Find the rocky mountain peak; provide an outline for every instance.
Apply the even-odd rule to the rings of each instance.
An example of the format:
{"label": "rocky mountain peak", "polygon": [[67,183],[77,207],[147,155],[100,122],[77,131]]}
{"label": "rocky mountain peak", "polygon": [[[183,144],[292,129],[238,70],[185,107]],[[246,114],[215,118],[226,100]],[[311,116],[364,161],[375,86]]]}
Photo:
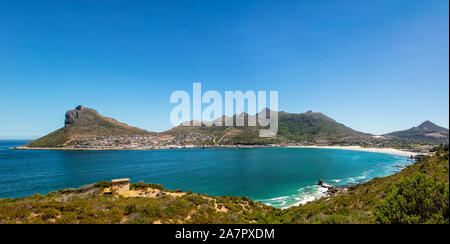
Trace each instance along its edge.
{"label": "rocky mountain peak", "polygon": [[436,128],[437,127],[438,127],[437,125],[428,120],[424,122],[419,125],[418,128],[420,128],[426,130],[432,130]]}
{"label": "rocky mountain peak", "polygon": [[76,110],[82,111],[81,110],[85,109],[85,107],[81,105],[78,105],[76,108]]}
{"label": "rocky mountain peak", "polygon": [[81,105],[78,105],[74,110],[70,110],[66,112],[65,117],[65,126],[71,125],[73,124],[80,119],[83,118],[87,119],[93,116],[93,113],[89,113],[89,111],[91,111],[97,114],[95,110],[89,109]]}

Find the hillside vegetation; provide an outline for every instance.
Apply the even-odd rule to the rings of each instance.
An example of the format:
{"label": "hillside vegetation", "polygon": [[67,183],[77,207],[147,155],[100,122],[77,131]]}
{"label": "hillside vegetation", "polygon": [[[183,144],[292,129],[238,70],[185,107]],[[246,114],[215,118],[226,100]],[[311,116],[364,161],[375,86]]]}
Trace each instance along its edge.
{"label": "hillside vegetation", "polygon": [[[201,127],[185,126],[178,126],[166,132],[168,134],[174,135],[182,133],[195,132],[214,136],[218,139],[214,142],[221,144],[267,144],[297,142],[303,141],[304,142],[349,142],[357,138],[370,140],[372,137],[368,134],[362,133],[351,129],[320,113],[309,111],[305,113],[295,113],[279,112],[278,117],[278,133],[276,137],[272,138],[263,138],[259,137],[260,126],[248,127],[250,126],[205,126]],[[230,119],[236,120],[236,114],[232,117],[222,117],[222,121]],[[248,115],[245,114],[244,124],[247,125]]]}
{"label": "hillside vegetation", "polygon": [[[441,214],[444,223],[449,223],[449,160],[448,145],[444,147],[440,147],[436,155],[424,161],[418,162],[412,165],[398,173],[387,177],[373,179],[368,182],[350,187],[347,193],[341,194],[328,198],[323,198],[313,202],[308,203],[302,206],[290,208],[283,213],[283,218],[285,222],[292,223],[387,223],[391,222],[396,223],[411,223],[407,221],[393,221],[392,216],[384,216],[383,214],[391,215],[399,213],[397,208],[402,209],[412,208],[415,203],[420,206],[414,210],[405,214],[410,216],[420,214]],[[398,191],[399,187],[403,189],[406,187],[414,192],[410,195]],[[426,201],[440,200],[441,201],[434,206],[428,206],[424,199],[430,199]],[[398,206],[386,212],[381,209],[391,204]],[[420,223],[434,222],[430,219],[424,218]],[[407,201],[394,201],[397,199],[404,199],[406,197]],[[432,199],[434,193],[438,198]],[[443,190],[441,192],[434,191],[437,189]],[[386,197],[389,202],[385,203]]]}
{"label": "hillside vegetation", "polygon": [[[46,194],[14,199],[0,199],[0,223],[197,223],[353,223],[449,223],[449,155],[447,146],[438,148],[435,156],[414,164],[398,173],[387,177],[374,179],[366,183],[350,187],[347,192],[308,203],[304,205],[283,210],[267,206],[244,197],[216,197],[190,192],[178,193],[164,189],[160,185],[136,183],[131,186],[136,195],[127,197],[103,194],[110,185],[107,181],[76,189],[67,189]],[[156,194],[162,191],[167,194]]]}
{"label": "hillside vegetation", "polygon": [[417,143],[427,144],[448,144],[449,136],[449,130],[445,128],[439,126],[429,121],[426,121],[418,126],[411,128],[407,130],[398,131],[386,134],[385,136],[390,137],[396,138]]}

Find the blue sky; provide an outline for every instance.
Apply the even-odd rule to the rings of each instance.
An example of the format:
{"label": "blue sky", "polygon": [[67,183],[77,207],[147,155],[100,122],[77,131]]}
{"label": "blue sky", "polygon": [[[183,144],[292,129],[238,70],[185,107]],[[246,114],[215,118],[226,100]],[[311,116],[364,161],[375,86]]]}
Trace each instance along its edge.
{"label": "blue sky", "polygon": [[175,105],[169,103],[170,94],[177,89],[191,91],[193,82],[201,82],[205,90],[279,90],[279,109],[290,112],[319,111],[356,130],[378,134],[409,128],[427,120],[449,128],[449,1],[255,1],[237,1],[0,1],[0,138],[36,138],[63,126],[65,112],[79,104],[94,108],[103,114],[135,126],[154,131],[170,129],[169,113]]}

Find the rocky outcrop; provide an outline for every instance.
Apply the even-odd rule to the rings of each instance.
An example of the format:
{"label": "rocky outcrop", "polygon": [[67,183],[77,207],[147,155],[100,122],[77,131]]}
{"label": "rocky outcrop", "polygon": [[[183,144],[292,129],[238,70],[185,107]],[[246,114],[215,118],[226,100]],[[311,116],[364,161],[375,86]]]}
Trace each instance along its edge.
{"label": "rocky outcrop", "polygon": [[323,181],[320,177],[319,180],[318,184],[319,186],[323,186]]}
{"label": "rocky outcrop", "polygon": [[81,105],[80,105],[75,108],[77,109],[67,111],[65,115],[65,126],[74,124],[77,121],[81,119],[87,120],[92,119],[96,116],[101,116],[98,112],[92,109],[87,108]]}
{"label": "rocky outcrop", "polygon": [[74,123],[80,118],[81,114],[81,110],[85,108],[84,107],[80,105],[78,106],[77,106],[75,110],[70,110],[66,112],[65,117],[65,126],[70,125]]}
{"label": "rocky outcrop", "polygon": [[429,155],[419,154],[420,155],[416,155],[413,157],[411,157],[417,161],[415,162],[420,162],[425,160],[431,157]]}
{"label": "rocky outcrop", "polygon": [[322,187],[327,189],[326,195],[327,194],[328,196],[332,196],[338,194],[343,193],[347,191],[347,188],[342,187],[338,187],[326,185],[323,185]]}
{"label": "rocky outcrop", "polygon": [[323,188],[327,189],[326,194],[328,196],[332,196],[338,194],[343,193],[347,191],[347,188],[343,187],[338,187],[324,184],[323,180],[320,178],[319,177],[319,181],[317,185],[322,187]]}

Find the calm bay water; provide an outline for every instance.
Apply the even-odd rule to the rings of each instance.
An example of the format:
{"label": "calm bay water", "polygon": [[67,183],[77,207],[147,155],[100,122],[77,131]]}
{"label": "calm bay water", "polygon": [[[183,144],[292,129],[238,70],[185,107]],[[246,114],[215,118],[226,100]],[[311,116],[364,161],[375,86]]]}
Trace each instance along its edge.
{"label": "calm bay water", "polygon": [[74,188],[104,180],[119,178],[130,178],[132,182],[144,181],[148,183],[158,183],[169,189],[180,189],[213,195],[246,196],[277,207],[285,207],[321,197],[321,187],[315,186],[319,177],[324,179],[325,183],[332,185],[341,185],[364,182],[376,177],[386,176],[398,172],[398,166],[410,163],[406,157],[379,153],[326,149],[282,148],[247,149],[214,149],[127,151],[68,151],[46,150],[11,150],[10,147],[22,145],[27,141],[0,141],[0,198],[28,196],[37,192],[42,194],[64,188]]}

